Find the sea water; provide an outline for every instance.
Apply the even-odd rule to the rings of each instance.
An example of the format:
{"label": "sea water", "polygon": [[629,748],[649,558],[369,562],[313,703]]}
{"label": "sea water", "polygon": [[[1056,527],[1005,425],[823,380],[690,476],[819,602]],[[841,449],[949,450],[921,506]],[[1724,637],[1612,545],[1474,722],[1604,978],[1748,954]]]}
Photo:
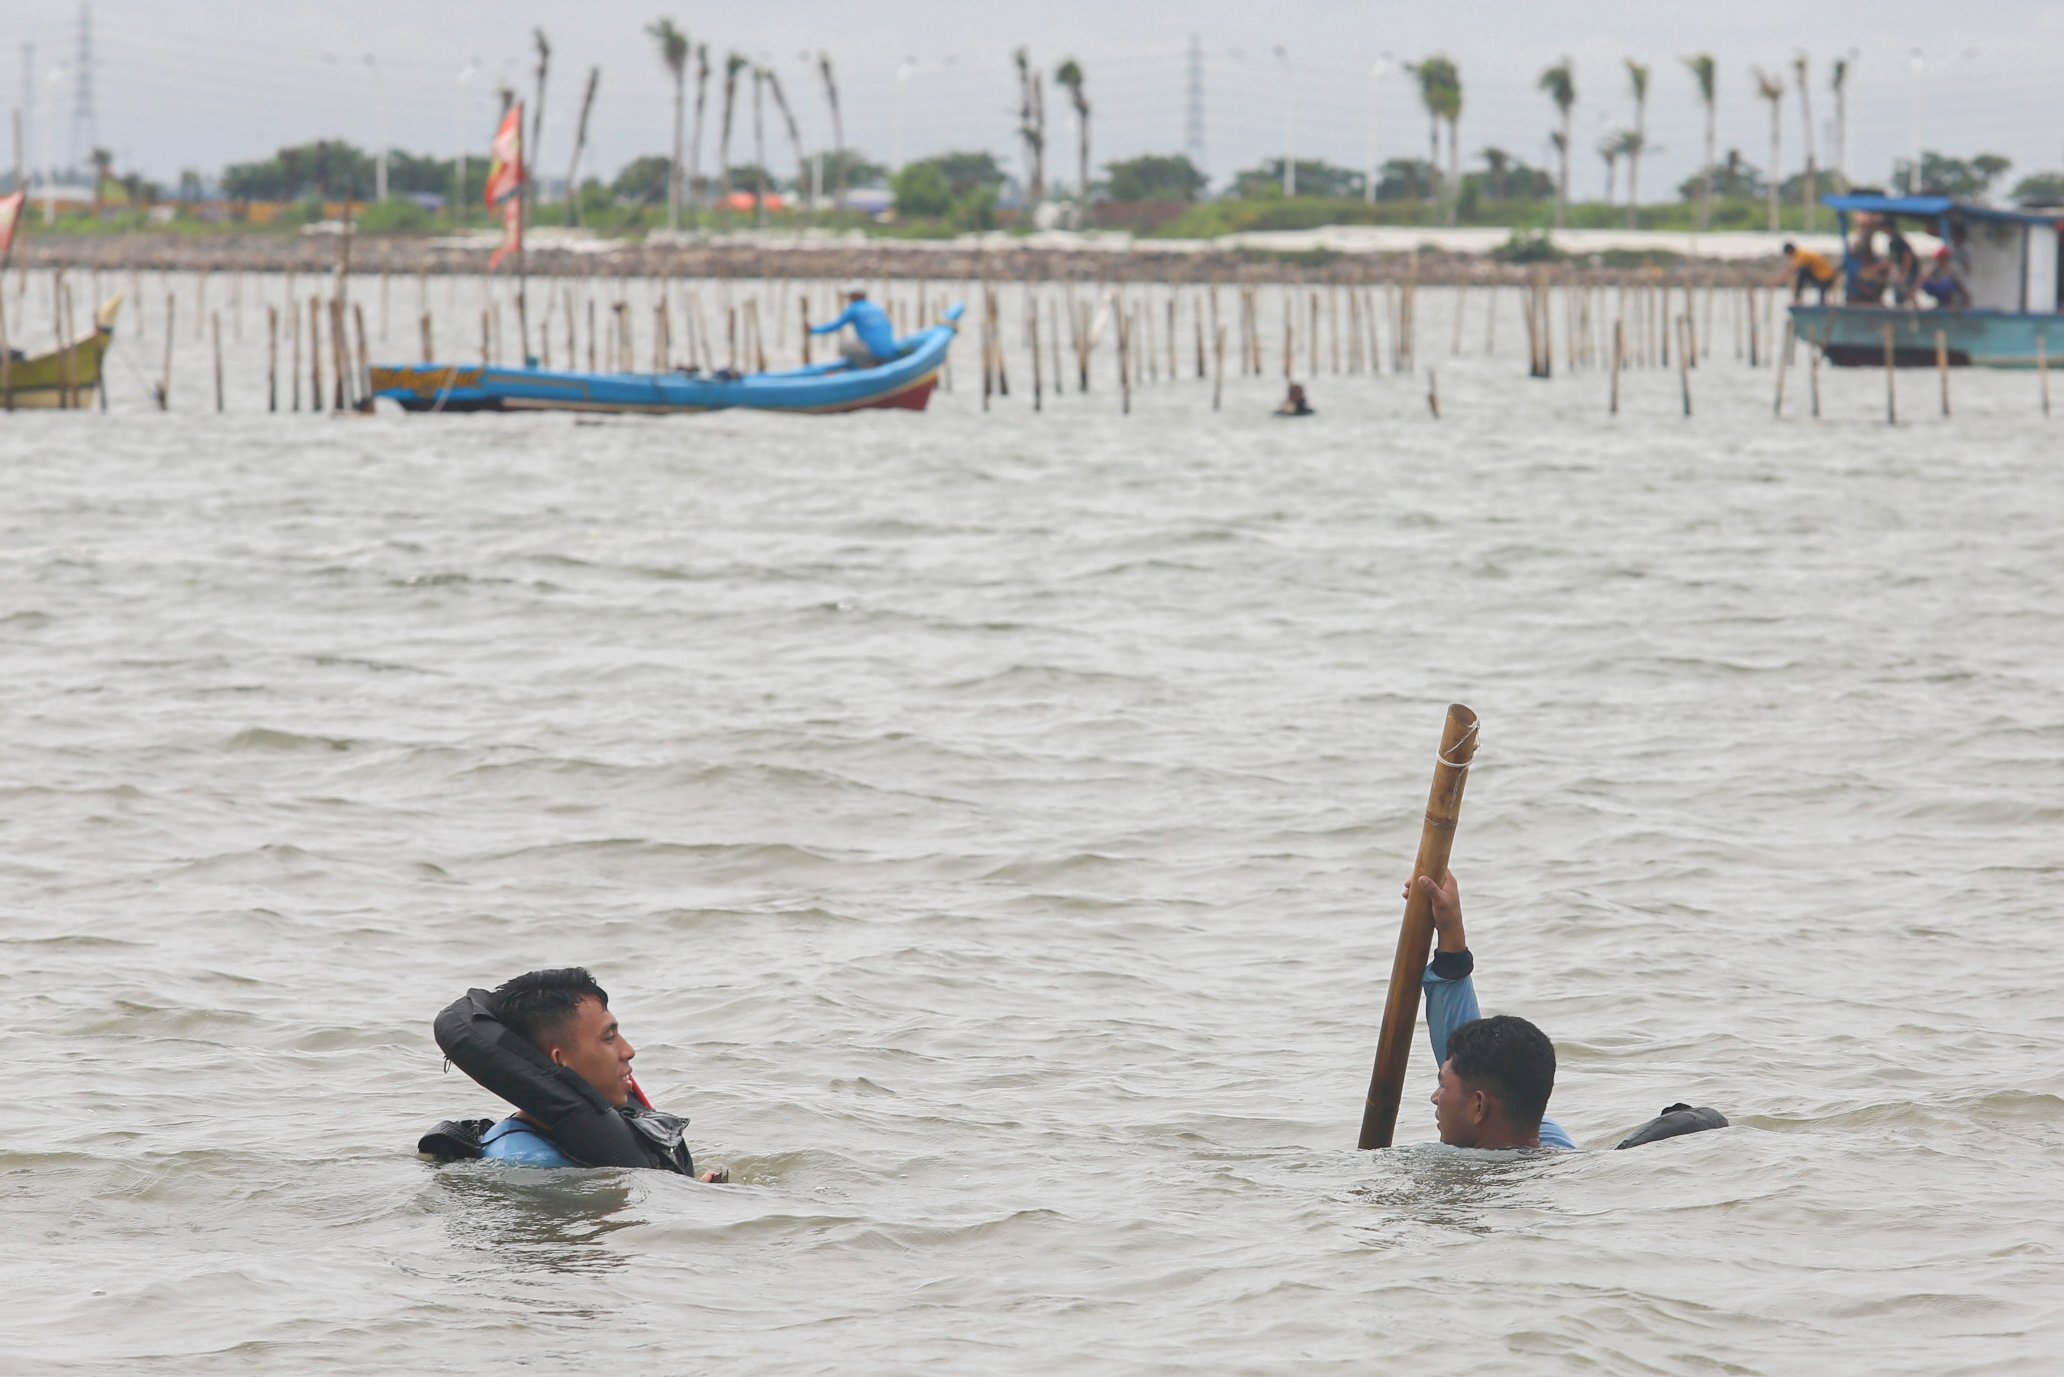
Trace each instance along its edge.
{"label": "sea water", "polygon": [[[969,348],[931,411],[842,417],[267,416],[251,325],[220,417],[188,356],[170,416],[150,411],[119,355],[158,347],[118,340],[107,414],[10,416],[0,432],[0,1202],[0,1368],[10,1373],[486,1373],[605,1366],[657,1372],[1442,1372],[1489,1362],[1536,1373],[2039,1371],[2064,1339],[2059,873],[2064,860],[2064,470],[2032,376],[1960,373],[1947,421],[1926,373],[1901,376],[1902,424],[1885,425],[1881,374],[1823,373],[1823,419],[1806,419],[1803,367],[1773,420],[1773,376],[1710,344],[1685,420],[1675,372],[1630,372],[1616,420],[1598,370],[1525,378],[1514,301],[1489,358],[1474,314],[1458,357],[1430,293],[1417,373],[1307,376],[1316,417],[1271,420],[1281,380],[1143,382],[1123,416],[1110,370],[1030,411],[1027,360],[985,413]],[[1454,852],[1485,1009],[1533,1018],[1559,1047],[1554,1113],[1588,1151],[1494,1161],[1433,1146],[1430,1054],[1415,1046],[1395,1151],[1353,1147],[1442,712],[1454,700],[1484,719]],[[412,1146],[436,1120],[504,1111],[438,1056],[429,1019],[464,988],[577,962],[606,985],[647,1089],[734,1182],[426,1163]],[[1718,1106],[1735,1127],[1624,1153],[1600,1150],[1673,1100]]]}

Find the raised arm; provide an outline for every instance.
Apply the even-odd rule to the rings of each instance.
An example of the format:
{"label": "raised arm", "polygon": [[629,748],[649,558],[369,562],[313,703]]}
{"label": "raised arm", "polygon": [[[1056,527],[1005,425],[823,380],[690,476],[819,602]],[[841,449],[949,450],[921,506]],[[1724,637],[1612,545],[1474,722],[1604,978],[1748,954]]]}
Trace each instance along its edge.
{"label": "raised arm", "polygon": [[809,333],[813,335],[822,335],[832,333],[851,323],[853,318],[853,308],[850,304],[842,313],[833,319],[821,325],[810,327]]}
{"label": "raised arm", "polygon": [[[1446,1064],[1448,1042],[1454,1031],[1482,1016],[1473,983],[1473,955],[1468,948],[1457,884],[1451,872],[1438,886],[1428,876],[1417,877],[1416,882],[1429,896],[1436,933],[1436,950],[1422,978],[1427,1027],[1436,1067]],[[1551,1118],[1542,1118],[1539,1135],[1542,1146],[1569,1149],[1575,1148],[1566,1131]]]}

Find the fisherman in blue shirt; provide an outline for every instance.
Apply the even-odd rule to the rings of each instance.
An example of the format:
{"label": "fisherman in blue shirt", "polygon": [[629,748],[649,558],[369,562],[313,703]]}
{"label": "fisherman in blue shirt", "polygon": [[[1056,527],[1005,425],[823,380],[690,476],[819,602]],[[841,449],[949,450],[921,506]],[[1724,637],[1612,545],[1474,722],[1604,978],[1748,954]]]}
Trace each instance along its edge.
{"label": "fisherman in blue shirt", "polygon": [[1432,1098],[1441,1140],[1446,1145],[1482,1149],[1574,1149],[1575,1145],[1558,1123],[1544,1116],[1556,1072],[1552,1042],[1528,1020],[1510,1016],[1482,1018],[1472,980],[1473,956],[1467,945],[1457,883],[1451,872],[1438,884],[1423,874],[1414,881],[1430,899],[1437,940],[1435,953],[1422,978],[1428,1031],[1439,1073],[1439,1085]]}
{"label": "fisherman in blue shirt", "polygon": [[845,310],[833,320],[809,330],[812,335],[831,334],[850,324],[856,338],[841,344],[841,353],[849,367],[855,369],[869,368],[891,361],[903,352],[888,315],[877,305],[868,300],[865,286],[855,280],[844,285],[840,292],[850,301]]}

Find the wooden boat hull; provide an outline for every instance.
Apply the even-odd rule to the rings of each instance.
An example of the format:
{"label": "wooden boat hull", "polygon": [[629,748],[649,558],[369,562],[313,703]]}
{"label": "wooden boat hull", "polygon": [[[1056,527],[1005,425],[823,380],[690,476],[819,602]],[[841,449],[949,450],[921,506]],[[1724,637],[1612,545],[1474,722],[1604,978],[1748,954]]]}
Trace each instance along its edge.
{"label": "wooden boat hull", "polygon": [[2039,365],[2038,340],[2053,367],[2064,359],[2064,316],[1984,310],[1958,311],[1858,305],[1797,305],[1790,308],[1798,338],[1821,348],[1830,365],[1850,367],[1884,367],[1886,327],[1892,330],[1894,367],[1936,367],[1936,334],[1941,331],[1948,366],[2031,370]]}
{"label": "wooden boat hull", "polygon": [[652,374],[564,372],[527,367],[446,364],[378,365],[371,368],[371,391],[413,412],[554,411],[663,414],[707,412],[737,408],[813,414],[828,414],[873,409],[925,410],[955,335],[962,308],[956,304],[939,324],[912,336],[903,356],[874,368],[855,370],[838,363],[732,378],[718,378],[681,372]]}
{"label": "wooden boat hull", "polygon": [[84,409],[93,405],[102,380],[102,362],[113,338],[113,325],[123,299],[119,292],[97,311],[93,332],[63,347],[44,354],[13,360],[0,370],[0,409]]}

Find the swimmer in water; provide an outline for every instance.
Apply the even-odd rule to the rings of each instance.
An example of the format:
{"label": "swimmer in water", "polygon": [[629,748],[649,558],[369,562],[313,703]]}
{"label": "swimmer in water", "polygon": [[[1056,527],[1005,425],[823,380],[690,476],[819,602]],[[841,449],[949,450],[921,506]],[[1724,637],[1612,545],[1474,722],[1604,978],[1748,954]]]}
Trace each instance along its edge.
{"label": "swimmer in water", "polygon": [[[533,971],[510,980],[492,992],[495,1011],[507,1027],[527,1040],[554,1065],[569,1069],[618,1111],[643,1100],[630,1071],[636,1053],[608,1006],[607,994],[583,967]],[[481,1156],[515,1165],[559,1167],[580,1166],[553,1141],[542,1121],[521,1110],[489,1128],[480,1138]],[[727,1172],[705,1171],[696,1178],[709,1184],[728,1180]]]}
{"label": "swimmer in water", "polygon": [[1306,416],[1315,414],[1314,409],[1309,405],[1304,387],[1300,383],[1289,383],[1286,399],[1273,414],[1286,417]]}
{"label": "swimmer in water", "polygon": [[1427,1026],[1440,1076],[1432,1100],[1441,1141],[1450,1146],[1484,1149],[1574,1149],[1575,1144],[1557,1122],[1544,1116],[1554,1083],[1556,1060],[1553,1044],[1534,1024],[1514,1016],[1481,1017],[1472,980],[1474,958],[1467,945],[1457,882],[1451,872],[1439,885],[1425,875],[1414,881],[1430,899],[1437,940],[1436,951],[1422,979]]}

